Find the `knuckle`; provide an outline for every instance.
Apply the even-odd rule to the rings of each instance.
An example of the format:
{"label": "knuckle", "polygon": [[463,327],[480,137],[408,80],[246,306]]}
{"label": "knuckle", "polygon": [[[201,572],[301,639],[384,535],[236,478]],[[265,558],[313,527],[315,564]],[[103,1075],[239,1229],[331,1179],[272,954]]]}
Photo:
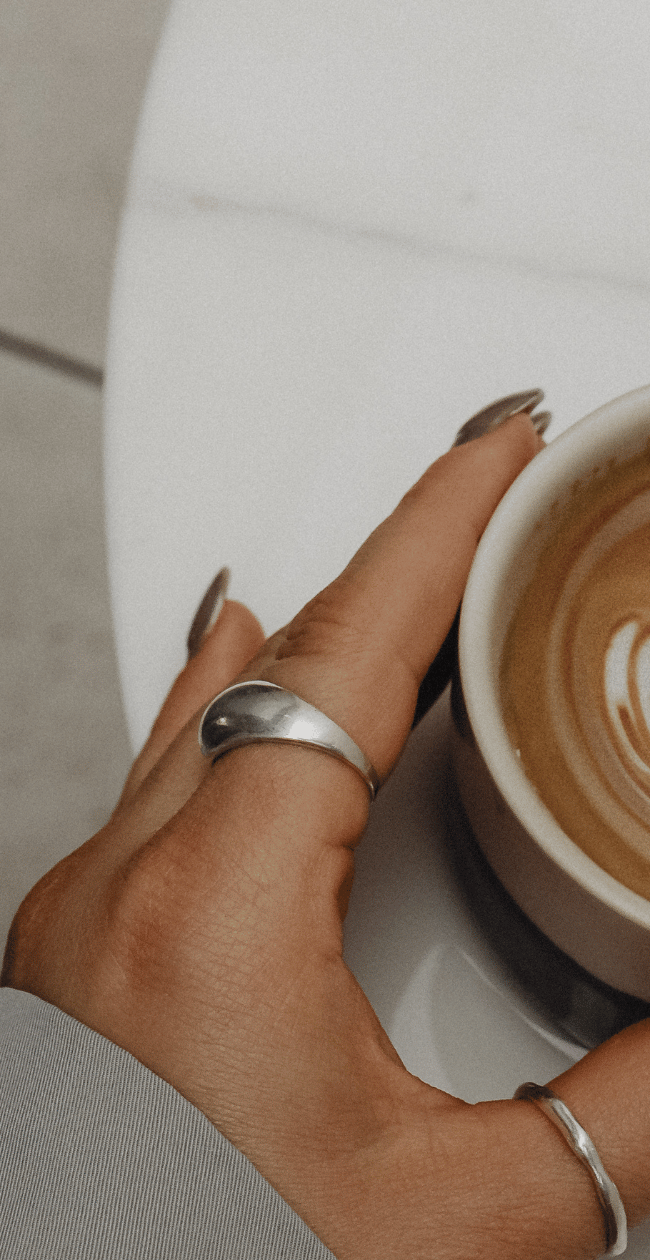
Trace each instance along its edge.
{"label": "knuckle", "polygon": [[86,1019],[89,1012],[102,1021],[110,1011],[119,1021],[127,1010],[133,1012],[147,991],[168,989],[183,962],[184,925],[190,922],[186,897],[175,895],[182,884],[180,858],[164,844],[156,846],[150,843],[115,867],[109,876],[71,855],[51,870],[31,889],[17,910],[9,930],[0,977],[1,985],[27,990]]}
{"label": "knuckle", "polygon": [[149,843],[131,857],[115,874],[106,897],[103,929],[111,964],[129,988],[151,987],[170,971],[178,954],[178,944],[182,934],[181,907],[177,894],[178,864],[164,846],[153,846]]}
{"label": "knuckle", "polygon": [[154,937],[159,933],[164,894],[163,880],[157,863],[138,854],[135,858],[130,859],[126,867],[117,872],[110,889],[106,909],[107,928],[113,941],[113,948],[119,947],[125,962],[145,958],[154,943]]}
{"label": "knuckle", "polygon": [[66,858],[44,875],[27,894],[20,905],[10,925],[0,976],[0,985],[16,987],[34,987],[38,978],[47,967],[52,939],[58,935],[57,927],[70,859]]}
{"label": "knuckle", "polygon": [[296,656],[330,656],[336,654],[337,658],[357,659],[366,654],[368,642],[367,628],[362,627],[338,587],[329,587],[309,602],[287,627],[282,644],[278,648],[276,659],[281,660]]}
{"label": "knuckle", "polygon": [[0,987],[19,987],[21,978],[22,944],[21,940],[20,911],[15,915],[10,927],[5,948],[0,975]]}

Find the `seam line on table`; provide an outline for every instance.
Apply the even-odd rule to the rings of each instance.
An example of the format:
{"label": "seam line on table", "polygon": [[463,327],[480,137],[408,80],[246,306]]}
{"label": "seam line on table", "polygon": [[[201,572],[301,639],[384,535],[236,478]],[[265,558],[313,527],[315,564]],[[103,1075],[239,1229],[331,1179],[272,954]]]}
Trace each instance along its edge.
{"label": "seam line on table", "polygon": [[342,223],[299,207],[270,202],[241,201],[217,194],[207,194],[197,189],[189,191],[164,180],[142,180],[132,185],[129,208],[155,212],[163,210],[181,215],[188,210],[201,214],[238,213],[253,217],[268,215],[281,219],[295,220],[317,231],[356,238],[374,240],[404,248],[421,255],[434,255],[471,266],[478,264],[552,281],[563,280],[586,284],[594,284],[628,293],[633,293],[647,300],[650,296],[650,281],[638,281],[603,270],[591,270],[584,266],[565,271],[560,263],[542,262],[529,258],[504,255],[492,255],[476,250],[457,248],[442,240],[425,239],[411,232],[398,232],[386,227],[350,222]]}

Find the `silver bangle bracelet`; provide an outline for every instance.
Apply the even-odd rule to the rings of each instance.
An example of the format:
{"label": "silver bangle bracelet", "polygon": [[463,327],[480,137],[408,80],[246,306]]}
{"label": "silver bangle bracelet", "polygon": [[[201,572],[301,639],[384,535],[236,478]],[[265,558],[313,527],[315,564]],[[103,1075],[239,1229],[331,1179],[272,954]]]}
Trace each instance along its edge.
{"label": "silver bangle bracelet", "polygon": [[199,743],[202,753],[213,760],[236,748],[252,743],[269,742],[286,742],[315,748],[349,764],[364,779],[373,800],[380,785],[376,771],[362,751],[346,732],[319,710],[291,692],[271,682],[256,680],[233,685],[217,695],[204,712],[199,727]]}
{"label": "silver bangle bracelet", "polygon": [[605,1170],[593,1142],[566,1105],[550,1088],[529,1082],[519,1087],[513,1097],[535,1102],[561,1133],[574,1153],[592,1176],[605,1221],[607,1256],[621,1256],[627,1247],[627,1220],[625,1210],[618,1189]]}

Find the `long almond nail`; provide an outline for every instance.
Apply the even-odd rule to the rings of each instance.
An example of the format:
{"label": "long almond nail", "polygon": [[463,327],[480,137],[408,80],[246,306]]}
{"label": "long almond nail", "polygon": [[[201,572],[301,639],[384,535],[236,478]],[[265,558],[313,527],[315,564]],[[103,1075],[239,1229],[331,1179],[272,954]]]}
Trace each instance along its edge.
{"label": "long almond nail", "polygon": [[454,443],[455,447],[464,444],[493,430],[510,417],[520,412],[528,413],[537,432],[541,435],[546,431],[551,420],[551,413],[547,411],[533,415],[534,408],[544,399],[544,392],[538,388],[521,393],[507,396],[487,406],[470,418],[459,430]]}
{"label": "long almond nail", "polygon": [[221,614],[225,601],[230,578],[230,569],[224,566],[218,573],[208,588],[200,603],[192,623],[187,640],[188,662],[197,654],[206,635],[213,627]]}

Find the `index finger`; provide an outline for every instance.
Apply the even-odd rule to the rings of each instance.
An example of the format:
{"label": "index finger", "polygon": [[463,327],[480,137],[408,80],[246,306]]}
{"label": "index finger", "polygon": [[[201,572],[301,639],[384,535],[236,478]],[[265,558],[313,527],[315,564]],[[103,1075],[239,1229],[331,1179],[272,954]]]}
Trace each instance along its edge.
{"label": "index finger", "polygon": [[434,463],[360,549],[338,579],[313,599],[281,633],[269,641],[241,677],[266,679],[298,694],[339,724],[363,750],[383,780],[393,766],[411,726],[419,685],[445,638],[456,614],[479,538],[504,492],[540,447],[541,441],[528,415],[517,414],[487,436],[451,450]]}

